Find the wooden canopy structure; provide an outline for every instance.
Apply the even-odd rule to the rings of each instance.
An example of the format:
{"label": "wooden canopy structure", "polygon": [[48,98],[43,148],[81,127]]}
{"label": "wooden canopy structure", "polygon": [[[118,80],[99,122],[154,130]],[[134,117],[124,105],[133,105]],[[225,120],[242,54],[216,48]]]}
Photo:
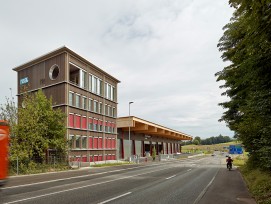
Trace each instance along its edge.
{"label": "wooden canopy structure", "polygon": [[165,127],[133,116],[127,117],[121,117],[117,118],[117,126],[118,130],[120,128],[124,131],[129,131],[129,126],[131,132],[134,131],[132,132],[142,133],[146,135],[154,136],[171,139],[178,140],[191,140],[194,138],[193,137],[187,134],[177,131]]}

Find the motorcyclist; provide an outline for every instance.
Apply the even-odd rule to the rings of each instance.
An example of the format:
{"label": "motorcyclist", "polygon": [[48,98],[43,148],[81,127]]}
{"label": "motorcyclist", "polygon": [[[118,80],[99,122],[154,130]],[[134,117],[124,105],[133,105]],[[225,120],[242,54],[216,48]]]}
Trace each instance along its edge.
{"label": "motorcyclist", "polygon": [[226,159],[227,164],[227,168],[230,168],[228,167],[232,168],[232,163],[233,161],[230,156]]}

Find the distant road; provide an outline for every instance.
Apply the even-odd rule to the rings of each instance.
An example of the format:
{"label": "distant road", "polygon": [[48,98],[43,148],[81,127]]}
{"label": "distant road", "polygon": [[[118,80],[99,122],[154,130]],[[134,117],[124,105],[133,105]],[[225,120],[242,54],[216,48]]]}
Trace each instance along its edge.
{"label": "distant road", "polygon": [[39,175],[12,177],[6,187],[2,190],[1,203],[37,203],[41,204],[58,203],[82,204],[87,203],[98,203],[102,204],[107,203],[128,204],[160,203],[171,204],[175,203],[190,204],[197,203],[206,190],[207,186],[210,185],[221,166],[221,157],[205,157],[177,160],[162,162],[145,163],[138,165],[129,165],[101,168],[91,168],[83,170],[54,173]]}

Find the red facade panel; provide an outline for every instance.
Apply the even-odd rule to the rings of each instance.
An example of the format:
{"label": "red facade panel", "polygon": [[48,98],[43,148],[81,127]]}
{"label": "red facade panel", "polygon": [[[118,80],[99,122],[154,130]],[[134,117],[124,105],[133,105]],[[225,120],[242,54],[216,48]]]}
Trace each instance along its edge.
{"label": "red facade panel", "polygon": [[96,149],[98,149],[98,138],[96,137],[95,136],[94,141],[93,148]]}
{"label": "red facade panel", "polygon": [[89,158],[89,161],[92,162],[93,162],[93,158],[92,154]]}
{"label": "red facade panel", "polygon": [[69,114],[69,127],[74,127],[74,115],[73,114]]}
{"label": "red facade panel", "polygon": [[81,116],[77,115],[75,115],[75,128],[81,128]]}
{"label": "red facade panel", "polygon": [[82,162],[87,162],[87,156],[82,156]]}
{"label": "red facade panel", "polygon": [[98,141],[98,149],[102,149],[103,147],[102,148],[103,141],[102,143],[102,138],[99,138]]}
{"label": "red facade panel", "polygon": [[115,149],[116,147],[116,139],[112,139],[111,144],[112,149]]}
{"label": "red facade panel", "polygon": [[87,129],[87,121],[86,117],[82,117],[82,129]]}
{"label": "red facade panel", "polygon": [[94,155],[94,162],[98,161],[98,155]]}
{"label": "red facade panel", "polygon": [[93,138],[91,137],[89,137],[89,148],[92,149],[93,149]]}

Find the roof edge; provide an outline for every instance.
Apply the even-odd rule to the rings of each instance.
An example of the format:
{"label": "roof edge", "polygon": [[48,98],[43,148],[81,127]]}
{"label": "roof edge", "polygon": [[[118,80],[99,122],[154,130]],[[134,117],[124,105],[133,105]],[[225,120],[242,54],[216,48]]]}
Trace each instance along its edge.
{"label": "roof edge", "polygon": [[88,64],[89,64],[94,67],[100,72],[109,76],[113,79],[117,81],[117,83],[120,83],[121,81],[111,75],[106,72],[89,61],[85,58],[75,52],[66,46],[64,45],[54,50],[42,55],[27,62],[16,67],[12,68],[13,70],[18,72],[19,71],[24,69],[30,66],[39,62],[40,61],[44,60],[44,59],[59,53],[66,52],[70,53],[71,54]]}
{"label": "roof edge", "polygon": [[175,132],[179,134],[183,134],[184,136],[191,137],[192,140],[193,138],[193,136],[187,134],[176,130],[174,130],[170,128],[154,123],[140,118],[135,116],[126,116],[122,117],[118,117],[117,120],[118,118],[121,119],[128,118],[126,119],[133,118],[134,118],[138,120],[144,121],[151,124],[156,125],[156,126],[161,127],[165,129],[167,129],[171,131]]}

